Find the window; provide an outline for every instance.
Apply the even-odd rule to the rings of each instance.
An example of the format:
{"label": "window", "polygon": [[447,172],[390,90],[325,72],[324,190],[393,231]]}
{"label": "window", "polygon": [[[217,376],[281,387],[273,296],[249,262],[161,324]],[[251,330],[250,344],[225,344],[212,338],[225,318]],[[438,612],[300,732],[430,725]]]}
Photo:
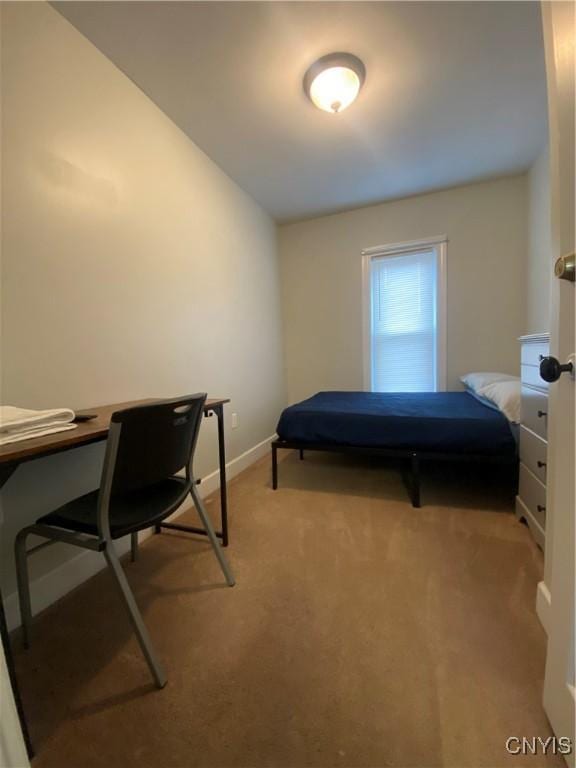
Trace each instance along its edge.
{"label": "window", "polygon": [[430,392],[445,389],[445,268],[446,238],[371,248],[363,252],[364,264],[364,324],[365,388],[375,392]]}

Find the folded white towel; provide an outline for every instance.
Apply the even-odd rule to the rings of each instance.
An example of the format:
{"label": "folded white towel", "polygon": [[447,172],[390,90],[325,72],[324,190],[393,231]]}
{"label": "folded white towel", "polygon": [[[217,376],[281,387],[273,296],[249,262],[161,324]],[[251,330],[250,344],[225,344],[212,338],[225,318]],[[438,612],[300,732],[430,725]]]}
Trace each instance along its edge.
{"label": "folded white towel", "polygon": [[75,417],[74,411],[67,409],[54,409],[41,411],[25,409],[9,406],[0,406],[0,445],[29,439],[76,428],[76,424],[71,423]]}

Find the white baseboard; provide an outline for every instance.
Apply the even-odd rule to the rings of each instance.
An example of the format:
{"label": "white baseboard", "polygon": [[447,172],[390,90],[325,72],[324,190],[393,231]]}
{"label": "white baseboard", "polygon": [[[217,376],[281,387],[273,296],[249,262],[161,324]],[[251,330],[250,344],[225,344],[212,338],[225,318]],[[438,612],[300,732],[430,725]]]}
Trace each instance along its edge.
{"label": "white baseboard", "polygon": [[[270,452],[270,443],[278,437],[274,434],[257,444],[226,464],[227,481],[231,479]],[[203,478],[200,487],[201,496],[204,498],[219,488],[220,484],[219,470],[216,470]]]}
{"label": "white baseboard", "polygon": [[[105,564],[102,554],[88,551],[80,551],[76,556],[31,582],[32,608],[33,614],[37,614],[104,568]],[[270,442],[277,436],[273,435],[254,446],[226,464],[227,480],[231,479],[268,453]],[[20,626],[20,618],[17,593],[13,592],[5,597],[4,605],[8,630],[11,631]],[[199,487],[200,494],[203,499],[220,488],[219,470],[216,470],[203,478]],[[118,542],[118,551],[121,555],[129,550],[129,542],[127,538]],[[172,517],[178,517],[190,507],[186,506],[177,511]],[[151,531],[143,531],[140,535],[141,541],[151,535]]]}
{"label": "white baseboard", "polygon": [[536,612],[543,627],[548,635],[548,630],[551,607],[551,595],[549,590],[544,581],[538,583],[536,599]]}

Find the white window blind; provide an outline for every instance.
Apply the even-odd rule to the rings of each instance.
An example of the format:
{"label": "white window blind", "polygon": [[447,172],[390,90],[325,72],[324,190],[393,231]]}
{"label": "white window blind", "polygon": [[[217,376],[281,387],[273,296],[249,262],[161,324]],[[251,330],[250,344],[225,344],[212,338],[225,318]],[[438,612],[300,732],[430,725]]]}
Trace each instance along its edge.
{"label": "white window blind", "polygon": [[371,318],[371,389],[376,392],[429,392],[437,390],[437,306],[438,262],[436,249],[432,248],[409,253],[371,258],[370,270]]}

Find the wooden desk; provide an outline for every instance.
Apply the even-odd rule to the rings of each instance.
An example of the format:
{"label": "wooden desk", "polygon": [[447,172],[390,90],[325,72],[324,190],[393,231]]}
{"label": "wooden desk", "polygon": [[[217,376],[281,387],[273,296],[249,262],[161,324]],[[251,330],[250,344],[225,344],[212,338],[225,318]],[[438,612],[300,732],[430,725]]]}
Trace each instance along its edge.
{"label": "wooden desk", "polygon": [[[103,441],[107,439],[112,414],[116,411],[133,406],[155,401],[148,399],[94,407],[77,413],[97,414],[96,418],[86,422],[79,423],[75,429],[0,446],[0,490],[20,464],[87,445]],[[230,401],[225,398],[208,398],[205,403],[204,412],[205,417],[217,416],[219,462],[221,515],[221,530],[215,533],[222,541],[223,546],[228,546],[228,533],[224,420],[223,406]],[[29,756],[33,757],[33,753],[16,679],[7,628],[1,590],[0,588],[0,633],[15,699]],[[186,530],[201,535],[207,535],[203,529],[187,526]],[[183,527],[176,524],[164,524],[165,527]]]}

